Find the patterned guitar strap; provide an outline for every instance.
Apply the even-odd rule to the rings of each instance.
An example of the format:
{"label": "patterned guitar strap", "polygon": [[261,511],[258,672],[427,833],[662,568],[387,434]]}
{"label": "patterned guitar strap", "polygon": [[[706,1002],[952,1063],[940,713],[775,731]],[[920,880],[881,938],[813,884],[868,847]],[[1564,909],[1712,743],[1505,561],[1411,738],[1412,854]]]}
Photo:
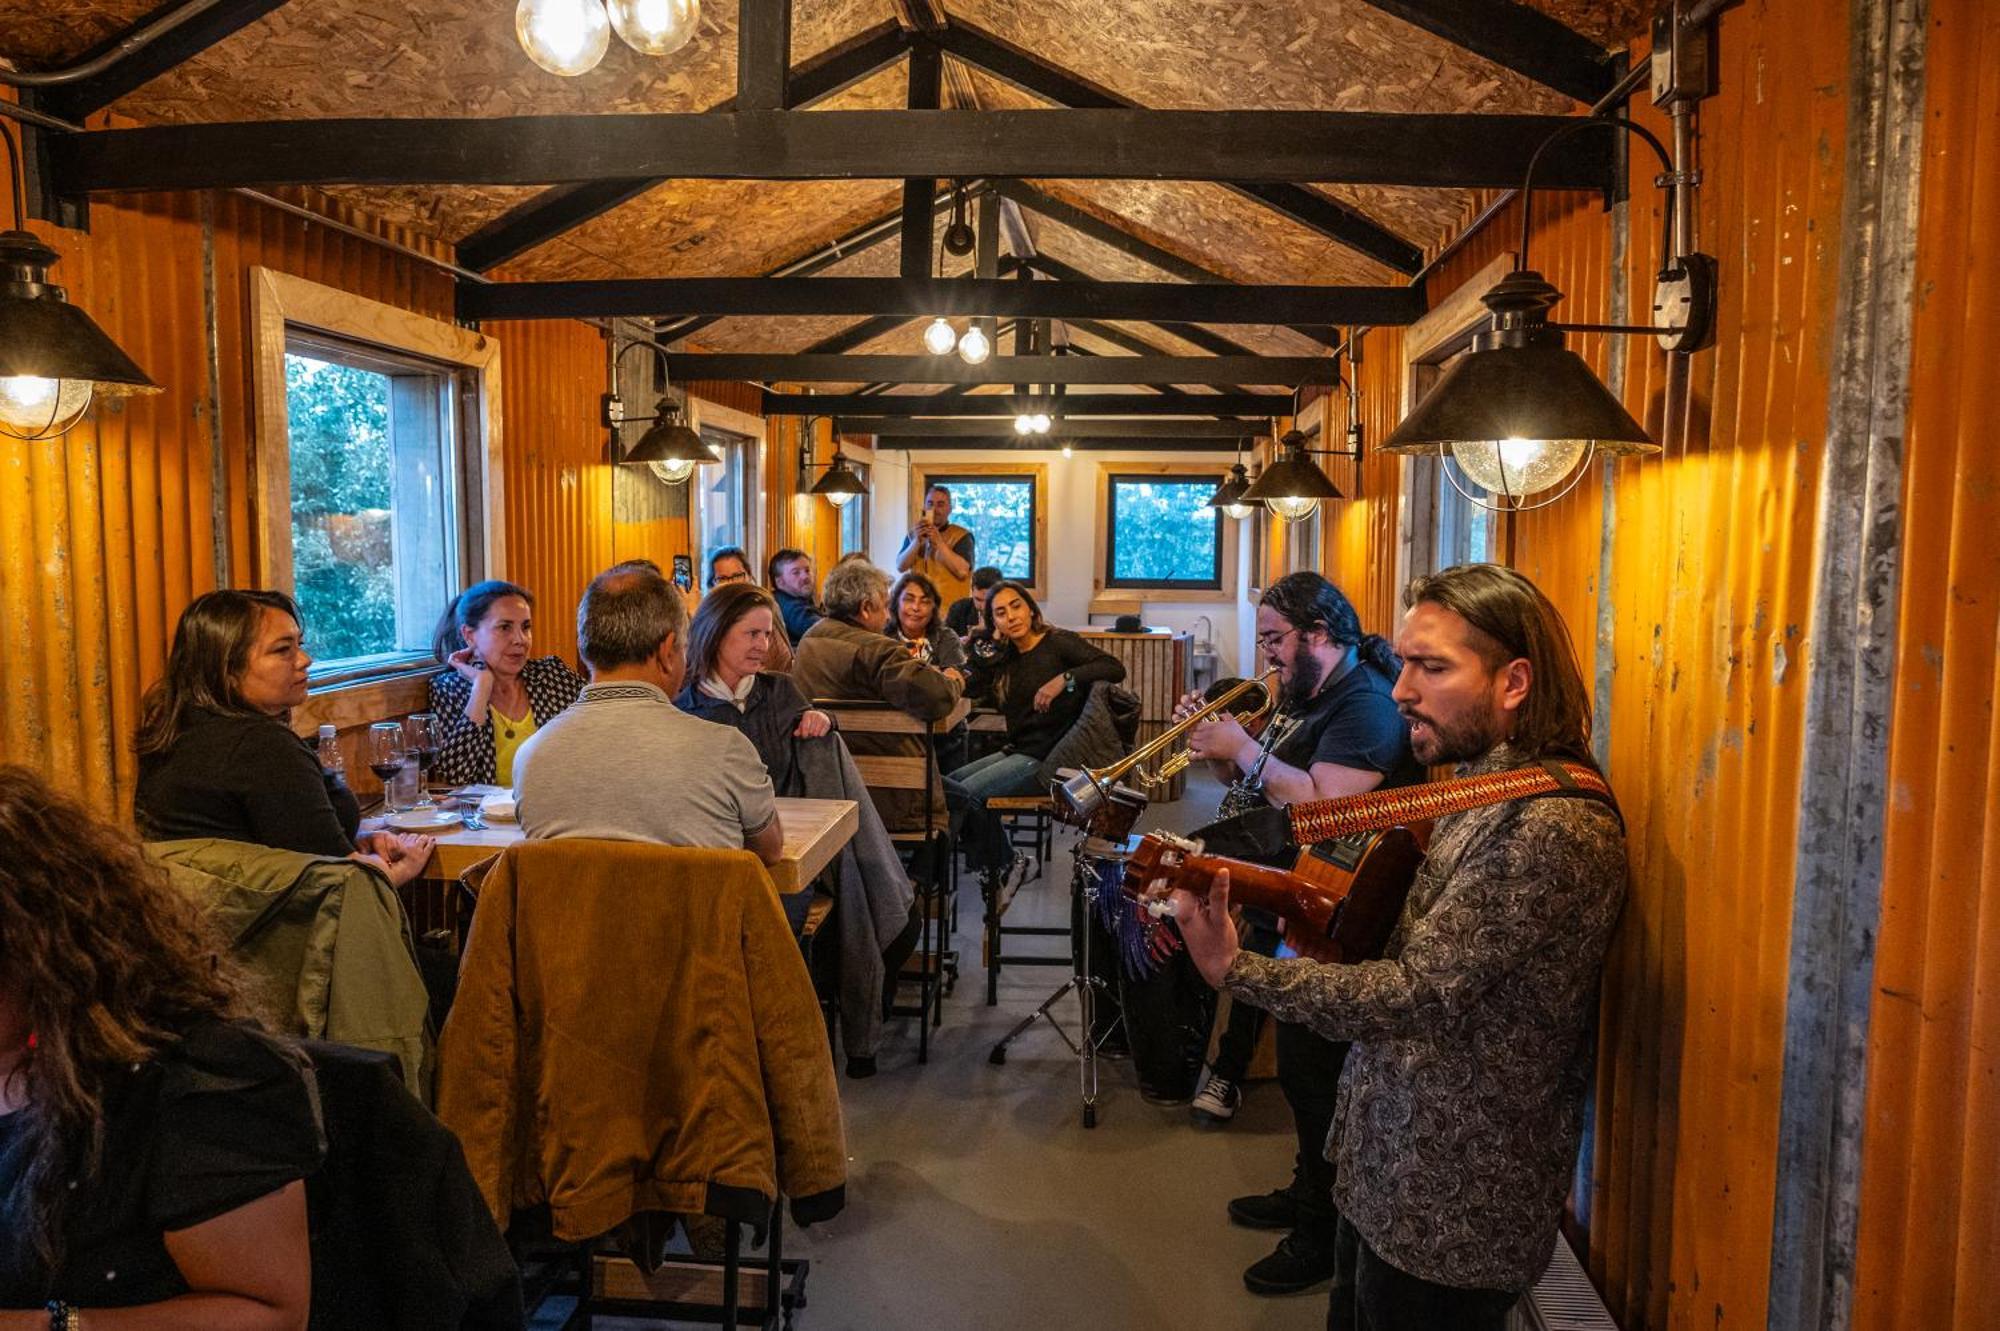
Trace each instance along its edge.
{"label": "patterned guitar strap", "polygon": [[1605,804],[1624,823],[1609,783],[1595,769],[1580,763],[1545,760],[1504,771],[1377,791],[1334,799],[1296,803],[1287,807],[1294,843],[1302,847],[1359,833],[1384,830],[1501,803],[1549,797],[1588,798]]}

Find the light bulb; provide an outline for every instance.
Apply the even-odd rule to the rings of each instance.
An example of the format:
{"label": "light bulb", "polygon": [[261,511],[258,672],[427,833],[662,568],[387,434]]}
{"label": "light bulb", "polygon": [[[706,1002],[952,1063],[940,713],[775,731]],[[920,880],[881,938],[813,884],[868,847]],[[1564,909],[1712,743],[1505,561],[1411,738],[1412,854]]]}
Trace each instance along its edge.
{"label": "light bulb", "polygon": [[1229,517],[1239,521],[1248,518],[1253,511],[1253,507],[1247,504],[1237,503],[1230,503],[1222,506],[1224,513]]}
{"label": "light bulb", "polygon": [[1014,427],[1018,435],[1028,435],[1033,429],[1032,417],[1026,414],[1018,414],[1014,421]]}
{"label": "light bulb", "polygon": [[1062,446],[1061,452],[1063,457],[1068,458],[1073,457],[1073,446],[1071,442],[1065,441]]}
{"label": "light bulb", "polygon": [[668,484],[679,484],[687,481],[693,476],[697,463],[693,461],[675,462],[655,461],[648,464],[657,478]]}
{"label": "light bulb", "polygon": [[958,354],[965,363],[977,365],[987,360],[991,352],[991,343],[988,337],[976,324],[968,328],[958,341]]}
{"label": "light bulb", "polygon": [[823,496],[837,508],[843,508],[856,497],[852,492],[841,491],[827,493]]}
{"label": "light bulb", "polygon": [[657,56],[671,54],[686,45],[696,32],[700,14],[700,0],[607,0],[611,24],[625,43],[642,54]]}
{"label": "light bulb", "polygon": [[562,76],[579,76],[596,67],[608,50],[610,26],[601,0],[519,0],[516,13],[516,35],[527,56],[545,71]]}
{"label": "light bulb", "polygon": [[1280,517],[1289,521],[1299,521],[1310,517],[1316,509],[1319,502],[1317,498],[1308,497],[1286,496],[1269,498],[1264,501],[1268,507]]}
{"label": "light bulb", "polygon": [[23,375],[19,376],[0,376],[0,433],[31,440],[54,437],[68,430],[91,404],[92,386],[89,380],[57,379]]}
{"label": "light bulb", "polygon": [[1039,413],[1032,416],[1030,422],[1030,428],[1033,433],[1046,434],[1051,426],[1051,420],[1048,415]]}
{"label": "light bulb", "polygon": [[1519,498],[1555,486],[1576,467],[1589,445],[1588,439],[1547,440],[1512,437],[1503,440],[1458,442],[1451,445],[1451,454],[1467,477],[1490,494]]}
{"label": "light bulb", "polygon": [[932,355],[943,355],[951,352],[957,344],[958,339],[956,331],[947,319],[940,316],[929,325],[924,334],[924,345]]}

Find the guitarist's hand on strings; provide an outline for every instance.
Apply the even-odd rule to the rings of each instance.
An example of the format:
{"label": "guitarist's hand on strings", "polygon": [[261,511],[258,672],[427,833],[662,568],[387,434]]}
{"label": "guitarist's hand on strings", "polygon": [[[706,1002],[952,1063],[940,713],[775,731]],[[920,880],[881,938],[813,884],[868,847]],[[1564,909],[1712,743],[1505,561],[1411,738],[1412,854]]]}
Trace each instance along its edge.
{"label": "guitarist's hand on strings", "polygon": [[1239,952],[1238,932],[1230,911],[1229,873],[1225,870],[1215,875],[1206,897],[1179,887],[1170,893],[1174,918],[1190,958],[1204,979],[1213,987],[1219,987]]}

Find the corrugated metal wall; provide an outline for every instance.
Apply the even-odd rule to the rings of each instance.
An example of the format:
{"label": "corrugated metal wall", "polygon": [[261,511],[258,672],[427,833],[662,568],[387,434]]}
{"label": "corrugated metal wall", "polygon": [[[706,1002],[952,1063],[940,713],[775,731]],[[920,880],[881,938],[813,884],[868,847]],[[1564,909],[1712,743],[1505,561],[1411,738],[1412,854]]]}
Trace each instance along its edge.
{"label": "corrugated metal wall", "polygon": [[1903,491],[1904,544],[1887,828],[1870,1047],[1854,1326],[1877,1331],[1964,1331],[1996,1324],[1992,1278],[2000,1268],[2000,939],[2000,745],[1994,701],[2000,678],[2000,478],[1990,434],[2000,406],[1989,327],[2000,288],[2000,9],[1982,0],[1933,0],[1930,10],[1914,338]]}
{"label": "corrugated metal wall", "polygon": [[[1623,400],[1667,444],[1665,456],[1618,465],[1612,495],[1609,764],[1629,820],[1633,894],[1606,973],[1588,1233],[1590,1267],[1624,1328],[1761,1327],[1765,1322],[1797,788],[1818,442],[1824,433],[1829,329],[1836,292],[1847,35],[1843,13],[1797,1],[1733,8],[1722,17],[1722,92],[1702,105],[1699,243],[1723,262],[1718,346],[1693,358],[1687,386],[1663,383],[1666,358],[1643,339],[1628,340]],[[1606,495],[1595,474],[1550,508],[1512,518],[1502,548],[1552,596],[1568,622],[1587,676],[1594,675]],[[1556,317],[1585,323],[1610,320],[1614,221],[1597,200],[1537,197],[1531,261],[1567,294]],[[1393,623],[1396,516],[1386,499],[1394,463],[1370,460],[1362,500],[1346,504],[1329,532],[1327,558],[1376,628]],[[1632,311],[1644,317],[1657,264],[1660,202],[1650,153],[1633,152],[1626,261]],[[1400,335],[1381,329],[1368,337],[1362,375],[1363,411],[1373,441],[1394,428],[1405,369]],[[1519,212],[1500,212],[1431,278],[1434,304],[1519,240]],[[1606,339],[1580,336],[1573,345],[1603,374]]]}

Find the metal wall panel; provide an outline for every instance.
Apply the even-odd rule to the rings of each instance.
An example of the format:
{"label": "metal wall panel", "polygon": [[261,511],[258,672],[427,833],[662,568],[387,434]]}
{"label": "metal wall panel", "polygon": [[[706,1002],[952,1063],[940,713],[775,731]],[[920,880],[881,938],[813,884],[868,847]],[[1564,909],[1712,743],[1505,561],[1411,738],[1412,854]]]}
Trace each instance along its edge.
{"label": "metal wall panel", "polygon": [[2000,680],[2000,480],[1989,434],[2000,405],[1988,324],[2000,287],[1994,249],[2000,228],[2000,9],[1979,0],[1932,0],[1925,70],[1926,102],[1916,276],[1917,291],[1903,489],[1903,561],[1880,924],[1870,1042],[1853,1326],[1877,1331],[1963,1331],[1995,1324],[1991,1279],[2000,1264],[2000,957],[2000,743],[1994,701]]}

